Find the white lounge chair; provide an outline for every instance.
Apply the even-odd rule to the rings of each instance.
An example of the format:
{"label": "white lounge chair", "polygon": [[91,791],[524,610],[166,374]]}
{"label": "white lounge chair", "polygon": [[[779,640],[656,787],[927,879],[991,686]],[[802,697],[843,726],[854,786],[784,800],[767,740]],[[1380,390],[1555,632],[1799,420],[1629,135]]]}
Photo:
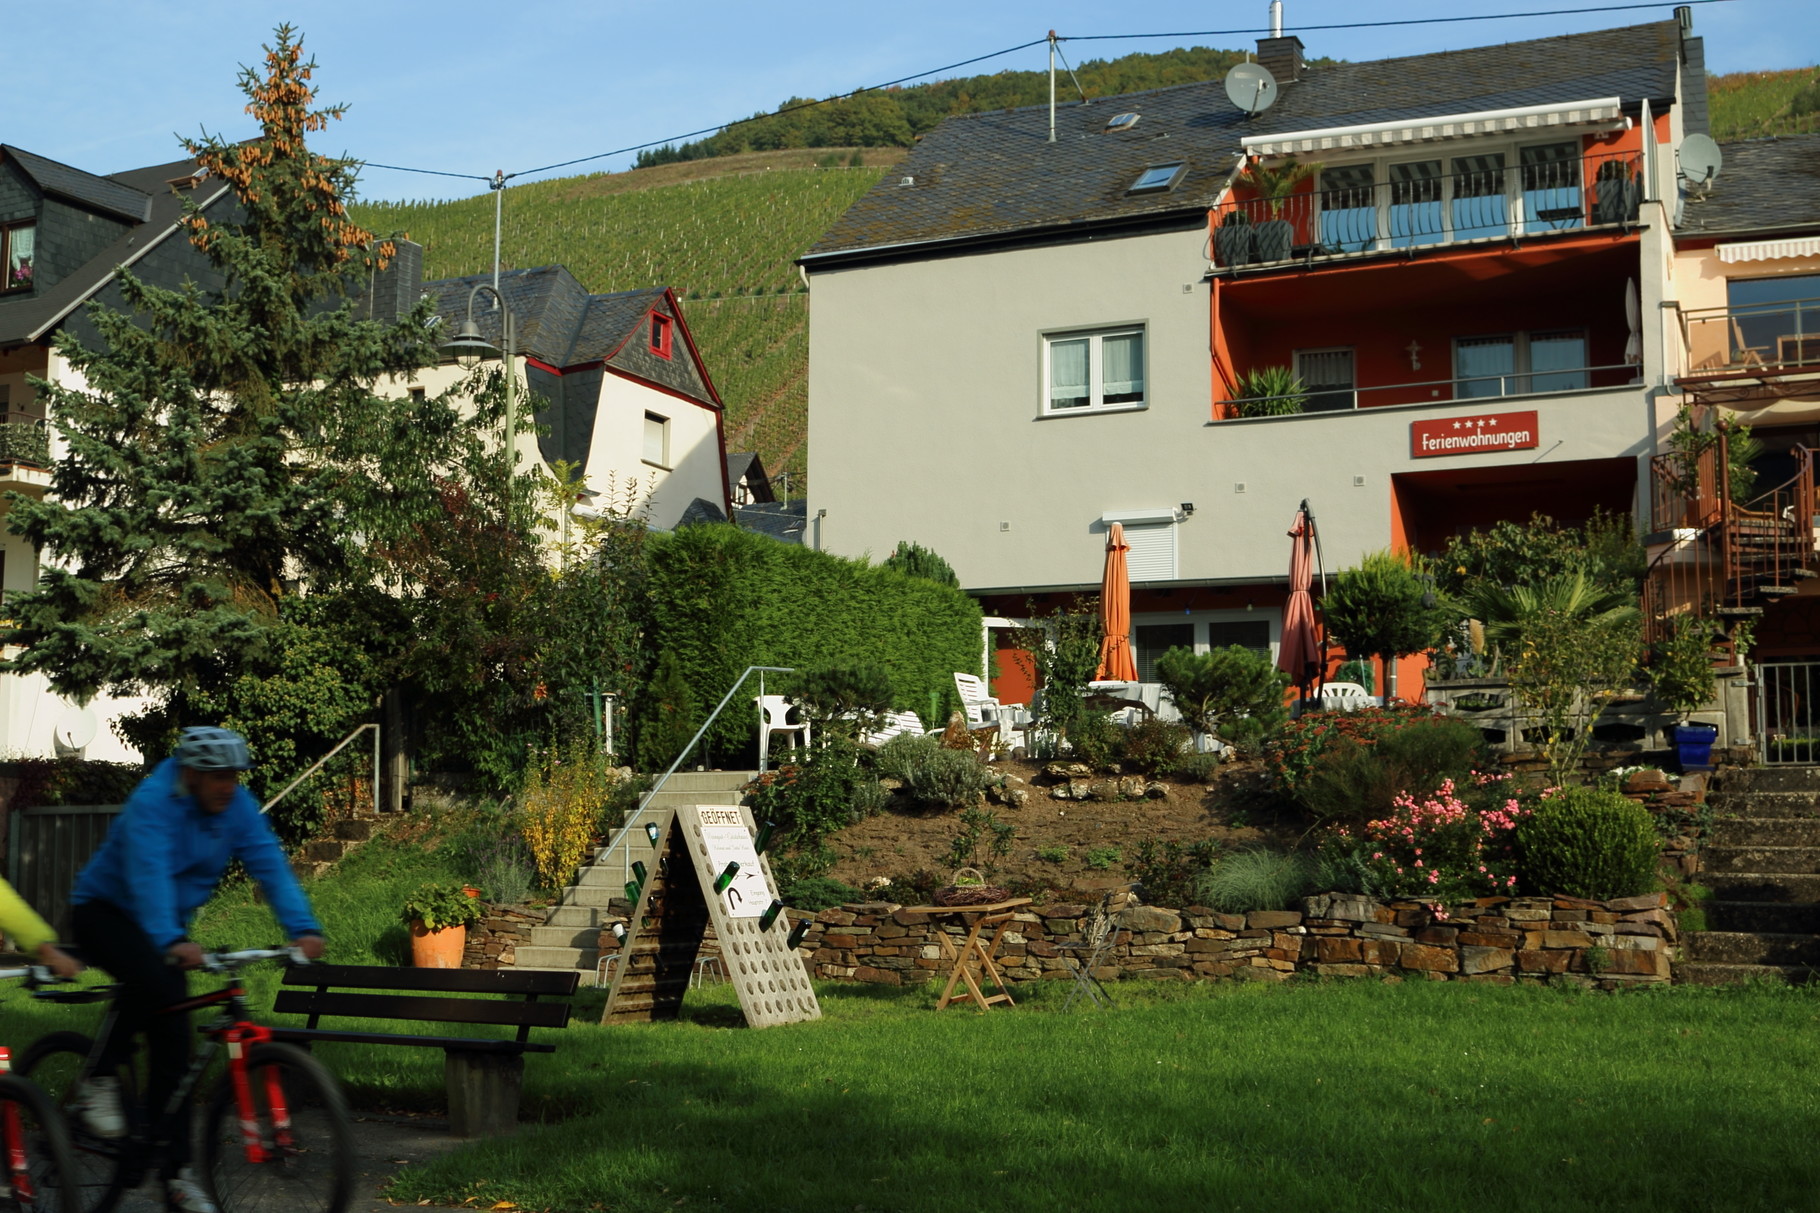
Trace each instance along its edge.
{"label": "white lounge chair", "polygon": [[1001,706],[998,700],[990,695],[987,685],[982,678],[968,674],[956,672],[952,676],[970,728],[978,728],[1001,723]]}

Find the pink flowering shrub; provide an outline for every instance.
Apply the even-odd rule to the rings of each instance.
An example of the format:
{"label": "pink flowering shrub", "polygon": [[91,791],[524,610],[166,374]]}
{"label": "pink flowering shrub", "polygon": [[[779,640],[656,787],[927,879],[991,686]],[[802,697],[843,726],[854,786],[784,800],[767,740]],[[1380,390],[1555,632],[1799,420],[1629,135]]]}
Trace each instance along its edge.
{"label": "pink flowering shrub", "polygon": [[1418,899],[1436,903],[1516,892],[1515,828],[1532,810],[1538,794],[1510,788],[1508,777],[1475,773],[1466,781],[1445,780],[1431,795],[1402,793],[1394,798],[1391,813],[1360,826],[1337,826],[1328,831],[1321,846],[1330,871],[1353,875],[1362,892],[1381,897]]}

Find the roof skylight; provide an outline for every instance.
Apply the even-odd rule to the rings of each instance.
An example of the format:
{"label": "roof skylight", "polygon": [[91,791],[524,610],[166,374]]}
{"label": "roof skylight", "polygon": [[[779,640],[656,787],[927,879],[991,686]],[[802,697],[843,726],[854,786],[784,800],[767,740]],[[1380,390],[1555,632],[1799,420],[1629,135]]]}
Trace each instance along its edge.
{"label": "roof skylight", "polygon": [[1177,183],[1185,167],[1185,161],[1175,161],[1150,166],[1145,169],[1128,189],[1127,193],[1158,192],[1170,189]]}
{"label": "roof skylight", "polygon": [[1140,114],[1133,112],[1124,112],[1115,115],[1107,121],[1104,128],[1104,132],[1110,132],[1130,129],[1140,120]]}

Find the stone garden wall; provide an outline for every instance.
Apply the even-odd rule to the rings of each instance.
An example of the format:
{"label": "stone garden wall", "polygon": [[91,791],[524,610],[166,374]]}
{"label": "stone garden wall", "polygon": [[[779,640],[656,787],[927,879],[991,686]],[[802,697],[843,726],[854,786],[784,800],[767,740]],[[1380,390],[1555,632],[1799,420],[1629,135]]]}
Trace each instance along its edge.
{"label": "stone garden wall", "polygon": [[486,916],[481,922],[469,928],[463,954],[462,967],[468,969],[493,969],[514,967],[516,947],[530,944],[532,928],[543,924],[548,911],[537,908],[486,903]]}
{"label": "stone garden wall", "polygon": [[[1135,904],[1119,912],[1117,940],[1096,975],[1103,980],[1284,980],[1294,974],[1475,981],[1509,985],[1520,981],[1570,983],[1611,987],[1669,981],[1677,929],[1663,893],[1602,902],[1562,897],[1489,898],[1439,912],[1414,902],[1380,903],[1352,895],[1332,894],[1306,898],[1303,910],[1230,915],[1197,906],[1179,911]],[[893,985],[918,984],[947,974],[935,931],[962,938],[960,927],[937,925],[926,915],[886,903],[859,903],[820,912],[803,941],[815,977]],[[998,960],[1007,981],[1069,979],[1074,967],[1058,943],[1079,941],[1089,907],[1077,904],[1032,906],[1018,915],[1002,941]]]}

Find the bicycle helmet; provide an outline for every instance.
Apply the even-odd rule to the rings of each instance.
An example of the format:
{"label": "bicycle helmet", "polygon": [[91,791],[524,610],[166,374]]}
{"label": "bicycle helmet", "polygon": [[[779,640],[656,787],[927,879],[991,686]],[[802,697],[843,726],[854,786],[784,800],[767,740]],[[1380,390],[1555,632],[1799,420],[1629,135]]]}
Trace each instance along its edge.
{"label": "bicycle helmet", "polygon": [[238,733],[220,727],[201,726],[183,728],[176,754],[181,766],[199,770],[223,770],[244,771],[253,768],[246,740]]}

